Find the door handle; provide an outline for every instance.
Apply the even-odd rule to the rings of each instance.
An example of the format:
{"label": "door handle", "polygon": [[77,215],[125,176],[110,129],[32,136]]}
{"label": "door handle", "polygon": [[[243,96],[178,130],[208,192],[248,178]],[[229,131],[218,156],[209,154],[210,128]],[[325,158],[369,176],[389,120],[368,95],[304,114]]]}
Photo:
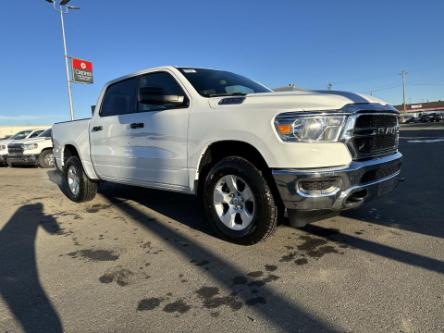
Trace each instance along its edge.
{"label": "door handle", "polygon": [[131,123],[130,125],[131,129],[144,128],[144,123]]}
{"label": "door handle", "polygon": [[97,132],[103,130],[103,127],[101,126],[94,126],[92,129],[93,132]]}

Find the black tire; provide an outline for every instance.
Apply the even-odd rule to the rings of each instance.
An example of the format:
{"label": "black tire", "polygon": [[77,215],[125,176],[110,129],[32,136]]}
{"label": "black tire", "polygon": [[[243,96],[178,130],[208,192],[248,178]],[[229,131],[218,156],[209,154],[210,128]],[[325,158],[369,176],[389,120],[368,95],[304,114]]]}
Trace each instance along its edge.
{"label": "black tire", "polygon": [[[71,156],[66,162],[64,168],[64,174],[63,181],[64,191],[68,198],[75,202],[82,202],[91,201],[95,196],[97,192],[97,188],[98,184],[88,178],[82,166],[81,162],[77,156]],[[75,171],[77,176],[79,177],[79,181],[78,192],[74,193],[71,189],[69,185],[68,174],[71,168]]]}
{"label": "black tire", "polygon": [[54,158],[52,149],[46,149],[48,150],[44,150],[39,156],[38,161],[38,166],[41,168],[50,168],[54,167]]}
{"label": "black tire", "polygon": [[[213,166],[207,175],[203,184],[202,197],[205,212],[212,226],[219,236],[225,239],[238,244],[247,245],[251,245],[266,239],[273,233],[277,225],[279,212],[275,199],[269,186],[261,171],[246,159],[235,156],[231,156],[223,159]],[[250,188],[255,201],[255,209],[252,222],[244,230],[234,230],[227,227],[220,219],[213,201],[214,192],[218,183],[223,177],[229,175],[233,175],[242,179]]]}

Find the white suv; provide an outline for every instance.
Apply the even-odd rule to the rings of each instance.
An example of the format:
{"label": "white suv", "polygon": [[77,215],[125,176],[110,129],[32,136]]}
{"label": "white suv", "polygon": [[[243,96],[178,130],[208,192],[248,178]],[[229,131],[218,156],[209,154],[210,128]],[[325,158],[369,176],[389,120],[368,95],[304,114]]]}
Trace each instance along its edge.
{"label": "white suv", "polygon": [[6,165],[8,153],[8,145],[16,140],[20,140],[34,138],[40,135],[43,131],[44,130],[38,129],[28,129],[30,130],[25,130],[21,131],[6,139],[0,140],[0,165]]}
{"label": "white suv", "polygon": [[9,166],[20,165],[32,165],[39,166],[43,168],[49,168],[54,166],[53,149],[52,141],[51,137],[52,133],[52,129],[46,129],[37,136],[21,140],[15,140],[8,144],[8,155],[6,161]]}

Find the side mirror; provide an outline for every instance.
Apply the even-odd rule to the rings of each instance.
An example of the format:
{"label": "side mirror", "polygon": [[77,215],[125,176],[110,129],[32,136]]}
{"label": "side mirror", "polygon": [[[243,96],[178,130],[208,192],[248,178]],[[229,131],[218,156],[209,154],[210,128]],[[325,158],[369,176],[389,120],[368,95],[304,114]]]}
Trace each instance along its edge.
{"label": "side mirror", "polygon": [[153,105],[171,104],[177,106],[182,106],[185,100],[185,96],[177,95],[168,95],[162,88],[154,87],[143,87],[139,89],[139,94],[138,99],[139,103],[144,104],[155,104]]}
{"label": "side mirror", "polygon": [[94,115],[95,110],[96,106],[97,105],[91,105],[91,115]]}

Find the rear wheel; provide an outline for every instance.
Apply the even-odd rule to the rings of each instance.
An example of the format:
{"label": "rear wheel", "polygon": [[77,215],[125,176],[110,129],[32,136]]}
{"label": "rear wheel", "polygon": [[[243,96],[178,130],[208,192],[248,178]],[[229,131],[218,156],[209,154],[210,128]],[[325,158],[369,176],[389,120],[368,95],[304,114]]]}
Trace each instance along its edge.
{"label": "rear wheel", "polygon": [[203,195],[204,208],[212,225],[219,235],[226,239],[239,244],[250,245],[265,239],[272,234],[276,227],[278,218],[278,209],[271,191],[261,171],[246,159],[239,157],[227,157],[216,164],[209,172],[205,180]]}
{"label": "rear wheel", "polygon": [[44,168],[50,168],[54,167],[54,158],[52,149],[48,149],[48,150],[43,151],[40,155],[38,159],[38,163],[39,167]]}
{"label": "rear wheel", "polygon": [[71,156],[66,162],[64,170],[64,186],[66,195],[73,201],[78,202],[83,202],[92,200],[95,196],[97,191],[97,183],[89,179],[83,169],[81,162],[77,156]]}

